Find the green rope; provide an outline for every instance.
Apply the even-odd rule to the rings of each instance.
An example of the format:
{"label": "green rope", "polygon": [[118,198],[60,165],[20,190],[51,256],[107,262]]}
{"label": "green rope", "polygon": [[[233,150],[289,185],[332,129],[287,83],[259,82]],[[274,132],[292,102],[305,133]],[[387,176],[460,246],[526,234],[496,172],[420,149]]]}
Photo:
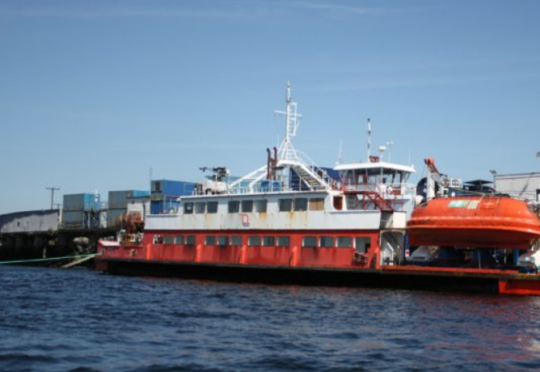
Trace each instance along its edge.
{"label": "green rope", "polygon": [[42,262],[60,260],[74,259],[90,257],[94,257],[98,255],[99,254],[88,254],[86,255],[80,255],[66,256],[49,258],[35,259],[18,260],[10,261],[0,261],[0,265],[5,264],[25,263],[34,262]]}

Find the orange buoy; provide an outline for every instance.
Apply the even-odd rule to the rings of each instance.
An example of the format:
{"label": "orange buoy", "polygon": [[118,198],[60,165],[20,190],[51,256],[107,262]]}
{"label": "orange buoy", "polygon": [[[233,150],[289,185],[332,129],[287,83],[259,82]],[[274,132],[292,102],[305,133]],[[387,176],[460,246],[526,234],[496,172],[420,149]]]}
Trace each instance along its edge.
{"label": "orange buoy", "polygon": [[423,245],[490,248],[513,248],[528,249],[540,235],[540,222],[537,216],[530,210],[525,202],[507,197],[491,196],[474,196],[468,197],[435,198],[421,205],[414,210],[407,226],[410,245],[416,246]]}

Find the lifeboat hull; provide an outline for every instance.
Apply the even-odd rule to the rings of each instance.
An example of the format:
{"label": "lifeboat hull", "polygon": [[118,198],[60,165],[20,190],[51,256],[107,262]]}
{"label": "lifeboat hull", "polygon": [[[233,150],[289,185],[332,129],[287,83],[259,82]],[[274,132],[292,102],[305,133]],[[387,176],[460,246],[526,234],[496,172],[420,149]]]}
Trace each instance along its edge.
{"label": "lifeboat hull", "polygon": [[425,245],[488,248],[510,248],[529,249],[536,239],[540,238],[540,222],[537,216],[528,209],[527,204],[522,201],[505,197],[459,197],[455,198],[442,198],[434,199],[414,210],[407,227],[410,246]]}

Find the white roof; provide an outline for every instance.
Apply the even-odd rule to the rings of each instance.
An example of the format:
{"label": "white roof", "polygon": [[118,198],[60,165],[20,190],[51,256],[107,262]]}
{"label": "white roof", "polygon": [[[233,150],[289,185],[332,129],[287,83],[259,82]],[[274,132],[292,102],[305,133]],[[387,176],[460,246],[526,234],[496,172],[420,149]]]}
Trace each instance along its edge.
{"label": "white roof", "polygon": [[410,173],[414,173],[416,172],[413,166],[408,166],[391,163],[383,162],[371,162],[367,163],[357,163],[341,164],[336,166],[333,170],[339,171],[352,170],[356,170],[381,169],[379,168],[390,170]]}

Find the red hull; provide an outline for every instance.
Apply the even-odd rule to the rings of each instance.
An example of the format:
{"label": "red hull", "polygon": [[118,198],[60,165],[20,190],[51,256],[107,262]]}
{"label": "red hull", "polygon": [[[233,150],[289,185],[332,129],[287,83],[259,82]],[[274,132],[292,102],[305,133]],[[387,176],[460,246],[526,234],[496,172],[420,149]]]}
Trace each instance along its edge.
{"label": "red hull", "polygon": [[[302,236],[296,232],[273,232],[273,236],[286,235],[291,237],[289,247],[247,246],[247,237],[256,234],[265,236],[264,232],[243,233],[236,231],[228,234],[242,237],[244,243],[240,246],[218,246],[205,244],[205,237],[214,234],[218,236],[227,235],[225,232],[182,232],[195,236],[194,245],[176,244],[154,244],[152,240],[157,234],[171,243],[171,237],[178,236],[179,232],[147,232],[141,245],[127,244],[120,245],[109,242],[100,242],[96,268],[114,274],[147,274],[159,276],[174,276],[190,278],[202,278],[248,282],[293,283],[316,285],[333,285],[387,287],[414,289],[452,290],[520,295],[540,295],[540,275],[522,275],[513,270],[408,266],[380,266],[379,232],[340,232],[333,235],[368,238],[372,244],[365,255],[358,254],[353,247],[302,247]],[[329,233],[305,232],[301,235],[328,236]]]}

